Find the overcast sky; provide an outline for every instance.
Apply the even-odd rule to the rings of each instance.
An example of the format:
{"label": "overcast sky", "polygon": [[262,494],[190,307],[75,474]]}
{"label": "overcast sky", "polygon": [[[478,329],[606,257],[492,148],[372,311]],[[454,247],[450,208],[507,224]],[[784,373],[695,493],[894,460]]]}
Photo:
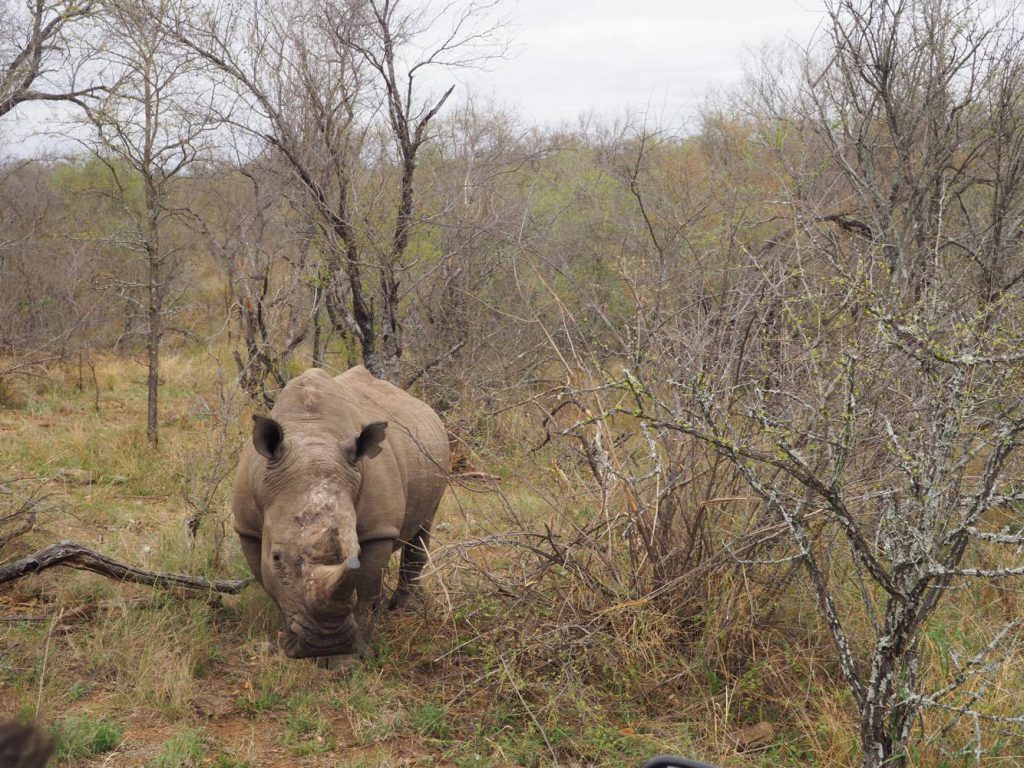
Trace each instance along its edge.
{"label": "overcast sky", "polygon": [[[456,78],[462,85],[458,99],[471,90],[518,111],[524,123],[555,125],[591,111],[600,116],[621,116],[627,110],[651,110],[659,119],[675,122],[689,118],[711,88],[724,88],[740,79],[746,49],[789,38],[806,44],[822,21],[825,0],[509,0],[510,35],[513,49],[510,58],[492,63],[486,71],[461,72]],[[39,131],[54,123],[50,106],[28,105],[7,116],[2,130],[8,135],[7,150],[24,155],[43,146]]]}
{"label": "overcast sky", "polygon": [[512,16],[513,58],[495,63],[488,71],[461,78],[476,90],[521,110],[526,122],[553,123],[572,119],[589,109],[603,115],[621,114],[626,108],[651,109],[667,118],[689,115],[711,87],[724,87],[740,79],[745,49],[789,38],[805,44],[812,38],[824,15],[824,0],[517,0]]}

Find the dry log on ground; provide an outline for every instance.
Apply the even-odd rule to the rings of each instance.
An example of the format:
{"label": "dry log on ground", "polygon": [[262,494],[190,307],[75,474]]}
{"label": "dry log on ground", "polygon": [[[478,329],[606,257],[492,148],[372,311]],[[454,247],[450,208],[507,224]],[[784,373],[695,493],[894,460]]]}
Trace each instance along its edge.
{"label": "dry log on ground", "polygon": [[91,571],[115,580],[136,583],[154,587],[183,589],[194,592],[212,592],[238,594],[253,579],[219,580],[211,581],[198,577],[149,571],[119,562],[103,554],[72,541],[63,541],[49,546],[26,557],[0,566],[0,585],[54,566],[62,566]]}

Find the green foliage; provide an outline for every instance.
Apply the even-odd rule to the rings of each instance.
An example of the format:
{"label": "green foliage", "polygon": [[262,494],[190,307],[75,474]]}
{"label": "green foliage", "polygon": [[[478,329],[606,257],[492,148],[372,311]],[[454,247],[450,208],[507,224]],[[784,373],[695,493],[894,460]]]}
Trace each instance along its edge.
{"label": "green foliage", "polygon": [[448,711],[443,705],[432,701],[424,701],[414,706],[409,712],[409,724],[421,734],[427,737],[435,739],[449,739],[452,733],[452,728]]}
{"label": "green foliage", "polygon": [[238,699],[238,704],[243,713],[248,716],[253,717],[280,707],[283,702],[283,698],[270,681],[260,680],[252,690],[247,692]]}
{"label": "green foliage", "polygon": [[73,206],[77,202],[102,203],[110,215],[116,215],[120,208],[122,200],[126,202],[129,208],[137,213],[141,212],[143,204],[143,181],[141,176],[124,162],[115,158],[88,157],[55,165],[53,183],[56,188],[63,191],[69,204]]}
{"label": "green foliage", "polygon": [[84,681],[78,681],[72,685],[67,694],[69,701],[74,702],[86,696],[92,688],[92,684]]}
{"label": "green foliage", "polygon": [[252,768],[252,764],[248,761],[239,759],[224,752],[219,752],[213,759],[212,768]]}
{"label": "green foliage", "polygon": [[335,746],[334,734],[329,723],[313,698],[306,696],[298,696],[288,702],[282,744],[287,747],[292,754],[299,756],[324,753],[333,750]]}
{"label": "green foliage", "polygon": [[55,762],[60,765],[77,765],[82,760],[112,751],[120,744],[123,733],[122,725],[115,721],[105,718],[93,718],[86,716],[76,716],[61,721],[55,726],[56,747],[54,757]]}
{"label": "green foliage", "polygon": [[207,737],[204,731],[198,729],[185,731],[174,736],[165,743],[160,753],[147,763],[147,768],[199,768],[207,751],[206,746]]}

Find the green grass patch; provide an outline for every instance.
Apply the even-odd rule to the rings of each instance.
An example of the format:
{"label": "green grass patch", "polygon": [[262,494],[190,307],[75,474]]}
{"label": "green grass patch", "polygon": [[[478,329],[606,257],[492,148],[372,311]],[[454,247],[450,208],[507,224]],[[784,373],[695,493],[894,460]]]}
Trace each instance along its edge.
{"label": "green grass patch", "polygon": [[221,751],[212,758],[212,768],[252,768],[252,764],[248,761],[237,758],[225,752]]}
{"label": "green grass patch", "polygon": [[56,744],[54,762],[59,765],[77,765],[81,760],[113,751],[121,742],[123,734],[123,727],[115,721],[104,718],[97,719],[81,716],[66,719],[58,723],[54,730]]}
{"label": "green grass patch", "polygon": [[253,686],[253,690],[247,692],[238,699],[238,705],[246,716],[253,717],[280,707],[283,702],[283,697],[271,687],[261,682]]}
{"label": "green grass patch", "polygon": [[409,711],[409,724],[422,735],[430,738],[442,740],[450,738],[453,729],[448,711],[445,707],[432,701],[427,701],[418,704]]}
{"label": "green grass patch", "polygon": [[284,732],[281,739],[282,745],[288,748],[292,754],[300,757],[332,751],[335,747],[335,740],[330,724],[310,697],[303,696],[289,700],[284,723]]}
{"label": "green grass patch", "polygon": [[73,702],[83,698],[92,690],[92,684],[84,681],[78,681],[72,685],[67,694],[69,701]]}
{"label": "green grass patch", "polygon": [[205,732],[199,729],[185,731],[176,735],[167,741],[160,752],[146,764],[147,768],[199,768],[207,752]]}

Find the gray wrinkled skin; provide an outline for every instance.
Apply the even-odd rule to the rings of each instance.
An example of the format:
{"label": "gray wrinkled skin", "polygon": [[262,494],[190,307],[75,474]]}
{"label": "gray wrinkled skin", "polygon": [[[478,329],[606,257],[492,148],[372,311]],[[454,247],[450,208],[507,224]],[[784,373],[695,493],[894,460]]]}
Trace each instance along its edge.
{"label": "gray wrinkled skin", "polygon": [[331,657],[363,651],[368,620],[380,599],[382,573],[393,550],[403,549],[398,588],[392,604],[400,604],[415,584],[423,565],[431,524],[445,487],[449,456],[446,431],[437,415],[425,404],[358,366],[334,378],[321,369],[311,369],[287,383],[268,418],[255,417],[252,442],[244,448],[237,470],[233,502],[234,525],[252,573],[283,612],[283,648],[290,657]]}

